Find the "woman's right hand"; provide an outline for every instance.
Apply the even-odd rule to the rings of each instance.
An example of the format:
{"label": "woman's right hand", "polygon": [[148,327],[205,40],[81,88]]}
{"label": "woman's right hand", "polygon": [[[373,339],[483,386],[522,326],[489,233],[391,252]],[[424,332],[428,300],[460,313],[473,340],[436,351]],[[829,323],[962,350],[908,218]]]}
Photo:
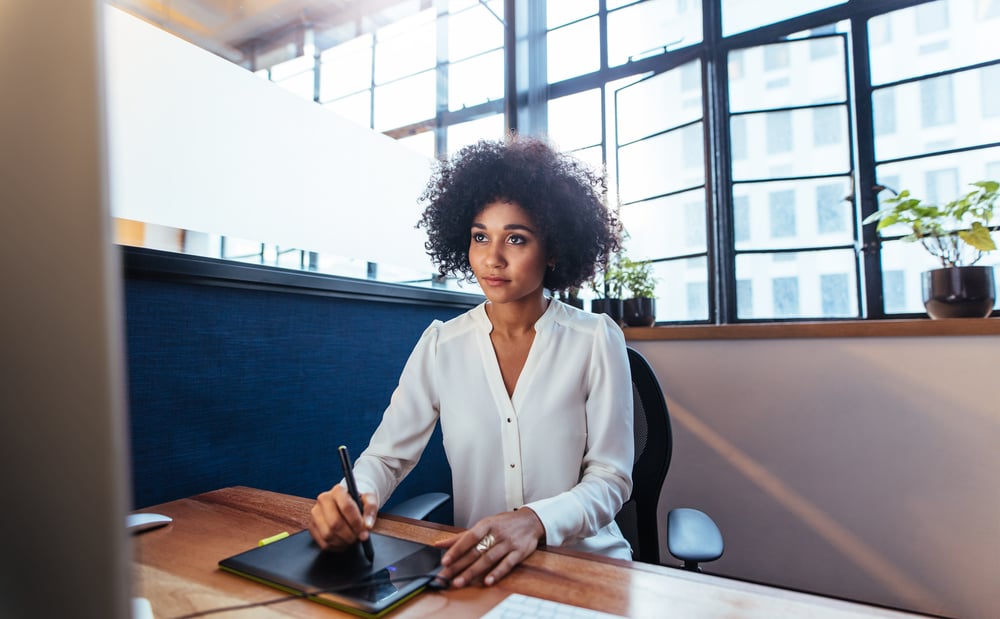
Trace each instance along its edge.
{"label": "woman's right hand", "polygon": [[309,532],[318,545],[324,550],[340,551],[360,541],[368,539],[370,531],[374,525],[378,507],[373,493],[360,495],[365,509],[363,515],[344,485],[338,484],[329,490],[320,494],[310,513]]}

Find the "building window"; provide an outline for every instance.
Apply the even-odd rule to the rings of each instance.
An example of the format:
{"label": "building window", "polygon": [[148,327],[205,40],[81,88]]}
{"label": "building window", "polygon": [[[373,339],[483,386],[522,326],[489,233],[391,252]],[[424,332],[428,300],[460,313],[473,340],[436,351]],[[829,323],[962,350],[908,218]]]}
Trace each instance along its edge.
{"label": "building window", "polygon": [[734,237],[735,242],[738,243],[749,241],[751,237],[750,225],[750,200],[748,196],[734,196],[733,201],[733,215]]}
{"label": "building window", "polygon": [[736,281],[737,303],[737,316],[740,318],[748,318],[753,317],[753,284],[751,280],[747,279],[741,279]]}
{"label": "building window", "polygon": [[1000,65],[992,65],[983,68],[978,71],[980,87],[980,98],[983,118],[1000,116]]}
{"label": "building window", "polygon": [[775,112],[766,114],[767,148],[768,154],[776,154],[790,152],[793,148],[792,125],[792,117],[790,112]]}
{"label": "building window", "polygon": [[847,316],[855,314],[850,305],[851,296],[850,287],[850,280],[847,274],[837,273],[835,274],[821,274],[820,279],[822,312],[824,316]]}
{"label": "building window", "polygon": [[937,0],[937,1],[919,5],[915,7],[916,32],[922,35],[947,30],[949,25],[948,4],[948,0]]}
{"label": "building window", "polygon": [[794,317],[799,315],[799,283],[797,277],[780,277],[772,279],[772,298],[775,317]]}
{"label": "building window", "polygon": [[816,187],[817,223],[817,229],[819,234],[829,234],[845,232],[847,228],[847,220],[845,216],[843,188],[841,184],[827,184]]}
{"label": "building window", "polygon": [[954,100],[951,74],[940,77],[926,80],[920,82],[920,94],[922,126],[926,128],[950,124],[954,123],[955,116],[954,111]]}
{"label": "building window", "polygon": [[795,194],[794,190],[782,190],[769,193],[770,232],[772,238],[794,237],[796,233]]}
{"label": "building window", "polygon": [[815,146],[823,146],[837,144],[843,142],[845,138],[844,129],[842,121],[843,110],[839,107],[829,107],[815,108],[812,110],[813,124],[813,140]]}
{"label": "building window", "polygon": [[872,105],[874,132],[876,136],[890,135],[896,132],[896,111],[895,90],[888,88],[874,90],[872,94]]}
{"label": "building window", "polygon": [[883,287],[884,309],[887,314],[905,312],[907,309],[907,302],[905,284],[905,273],[901,270],[887,270],[883,272]]}

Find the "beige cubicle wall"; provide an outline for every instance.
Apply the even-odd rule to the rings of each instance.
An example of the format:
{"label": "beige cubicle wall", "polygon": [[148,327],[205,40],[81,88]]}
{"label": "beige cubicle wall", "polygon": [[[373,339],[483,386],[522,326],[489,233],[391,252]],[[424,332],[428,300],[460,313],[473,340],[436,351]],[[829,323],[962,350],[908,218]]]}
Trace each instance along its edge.
{"label": "beige cubicle wall", "polygon": [[1000,336],[991,328],[981,335],[892,336],[720,339],[655,339],[650,330],[629,342],[648,357],[660,379],[669,402],[675,435],[674,456],[660,508],[663,515],[675,506],[698,506],[716,518],[726,537],[726,554],[706,570],[756,581],[947,616],[987,617],[996,611],[995,586],[1000,576],[1000,450],[1000,410],[997,395]]}

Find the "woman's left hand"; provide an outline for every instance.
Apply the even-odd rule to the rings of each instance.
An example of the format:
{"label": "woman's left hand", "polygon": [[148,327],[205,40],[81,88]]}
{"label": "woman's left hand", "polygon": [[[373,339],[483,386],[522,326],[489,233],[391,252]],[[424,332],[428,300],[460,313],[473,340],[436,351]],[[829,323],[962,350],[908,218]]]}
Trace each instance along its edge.
{"label": "woman's left hand", "polygon": [[522,508],[516,511],[507,512],[482,519],[471,528],[450,538],[436,542],[433,546],[449,549],[442,558],[443,568],[437,577],[451,583],[451,587],[460,588],[482,577],[483,583],[488,586],[495,584],[535,550],[545,535],[544,526],[536,514],[529,508]]}

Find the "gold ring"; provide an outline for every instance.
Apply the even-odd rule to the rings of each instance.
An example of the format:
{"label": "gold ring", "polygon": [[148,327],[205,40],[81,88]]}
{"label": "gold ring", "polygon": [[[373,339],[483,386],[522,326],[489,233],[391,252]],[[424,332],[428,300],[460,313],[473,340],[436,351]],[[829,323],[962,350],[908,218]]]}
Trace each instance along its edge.
{"label": "gold ring", "polygon": [[493,534],[489,533],[481,539],[475,547],[476,551],[481,554],[489,549],[495,542],[495,538]]}

